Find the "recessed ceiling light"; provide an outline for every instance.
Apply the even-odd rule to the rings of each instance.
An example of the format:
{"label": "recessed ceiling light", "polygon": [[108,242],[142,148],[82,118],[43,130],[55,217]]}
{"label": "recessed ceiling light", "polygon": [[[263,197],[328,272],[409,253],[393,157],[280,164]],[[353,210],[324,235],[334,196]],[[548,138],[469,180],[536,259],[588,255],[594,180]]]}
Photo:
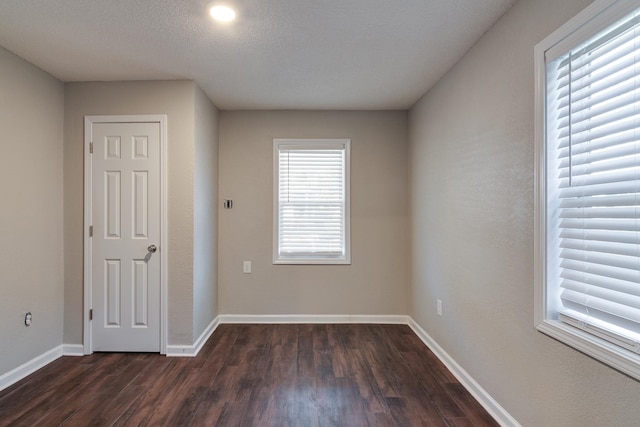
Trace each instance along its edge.
{"label": "recessed ceiling light", "polygon": [[209,13],[215,20],[223,22],[229,22],[234,20],[236,16],[236,12],[229,7],[220,5],[210,7]]}

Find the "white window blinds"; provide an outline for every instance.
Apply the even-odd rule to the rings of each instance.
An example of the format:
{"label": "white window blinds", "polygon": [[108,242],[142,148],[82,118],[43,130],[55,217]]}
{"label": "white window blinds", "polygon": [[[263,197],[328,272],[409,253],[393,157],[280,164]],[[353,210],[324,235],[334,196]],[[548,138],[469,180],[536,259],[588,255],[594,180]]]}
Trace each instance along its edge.
{"label": "white window blinds", "polygon": [[550,285],[549,294],[559,299],[559,303],[550,302],[550,306],[557,305],[557,318],[562,321],[640,354],[640,17],[636,12],[563,55],[547,62],[547,281]]}
{"label": "white window blinds", "polygon": [[275,140],[276,169],[277,219],[274,241],[276,239],[274,262],[302,261],[335,263],[348,260],[348,140]]}

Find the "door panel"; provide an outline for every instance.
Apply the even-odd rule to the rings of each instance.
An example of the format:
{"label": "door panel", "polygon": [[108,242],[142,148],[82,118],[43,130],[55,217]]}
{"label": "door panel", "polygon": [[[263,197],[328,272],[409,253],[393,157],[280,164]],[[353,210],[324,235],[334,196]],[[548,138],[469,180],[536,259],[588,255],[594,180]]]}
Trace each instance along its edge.
{"label": "door panel", "polygon": [[120,301],[121,289],[121,260],[105,260],[105,277],[104,281],[105,307],[105,327],[119,327],[121,323],[120,309],[121,307]]}
{"label": "door panel", "polygon": [[160,253],[147,250],[152,245],[158,246],[160,241],[160,123],[93,123],[92,128],[92,139],[94,146],[92,161],[92,221],[94,226],[92,243],[92,304],[94,317],[91,323],[93,351],[133,351],[160,352]]}
{"label": "door panel", "polygon": [[104,205],[106,225],[104,228],[106,232],[104,237],[107,239],[120,239],[120,226],[121,208],[120,204],[121,200],[121,175],[120,171],[105,171],[105,183],[106,187]]}

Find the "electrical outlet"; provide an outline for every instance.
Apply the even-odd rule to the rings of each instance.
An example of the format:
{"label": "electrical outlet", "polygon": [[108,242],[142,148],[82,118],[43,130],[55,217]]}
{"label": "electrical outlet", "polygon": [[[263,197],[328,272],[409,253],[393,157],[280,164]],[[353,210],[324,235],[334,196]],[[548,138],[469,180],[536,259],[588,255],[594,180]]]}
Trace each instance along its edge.
{"label": "electrical outlet", "polygon": [[248,274],[252,273],[251,272],[251,261],[244,261],[243,264],[243,273]]}
{"label": "electrical outlet", "polygon": [[438,316],[442,316],[442,300],[438,299],[437,300],[437,312]]}
{"label": "electrical outlet", "polygon": [[27,312],[25,315],[24,319],[24,323],[26,327],[29,327],[31,325],[32,321],[32,314],[31,312]]}

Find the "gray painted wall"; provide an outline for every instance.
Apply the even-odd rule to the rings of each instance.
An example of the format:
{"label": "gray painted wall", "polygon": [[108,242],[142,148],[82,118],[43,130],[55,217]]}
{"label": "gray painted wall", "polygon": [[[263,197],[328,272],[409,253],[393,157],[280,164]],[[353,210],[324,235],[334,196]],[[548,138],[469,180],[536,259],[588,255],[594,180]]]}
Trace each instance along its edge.
{"label": "gray painted wall", "polygon": [[217,294],[217,259],[218,181],[218,111],[201,89],[196,86],[194,96],[195,125],[194,194],[194,230],[193,305],[194,323],[193,338],[194,342],[218,314],[217,307],[218,303]]}
{"label": "gray painted wall", "polygon": [[[572,426],[637,425],[640,414],[640,383],[536,331],[533,325],[534,151],[534,45],[590,4],[591,0],[521,0],[476,44],[454,68],[411,109],[409,117],[412,254],[410,298],[410,315],[492,396],[524,426]],[[443,317],[436,315],[436,299],[443,299]]]}
{"label": "gray painted wall", "polygon": [[[407,112],[249,111],[249,112],[220,112],[220,141],[219,184],[220,199],[233,199],[233,209],[221,209],[219,213],[219,312],[225,314],[403,314],[407,311],[408,265],[407,132]],[[351,138],[351,227],[352,265],[272,265],[273,217],[273,138]],[[242,260],[252,261],[253,274],[242,274]]]}
{"label": "gray painted wall", "polygon": [[[0,47],[0,127],[2,134],[0,143],[0,314],[0,376],[31,359],[62,344],[63,306],[63,238],[62,227],[63,207],[62,198],[63,192],[62,125],[64,106],[63,85],[48,74]],[[24,314],[29,311],[33,313],[33,324],[27,328],[24,324]]]}

